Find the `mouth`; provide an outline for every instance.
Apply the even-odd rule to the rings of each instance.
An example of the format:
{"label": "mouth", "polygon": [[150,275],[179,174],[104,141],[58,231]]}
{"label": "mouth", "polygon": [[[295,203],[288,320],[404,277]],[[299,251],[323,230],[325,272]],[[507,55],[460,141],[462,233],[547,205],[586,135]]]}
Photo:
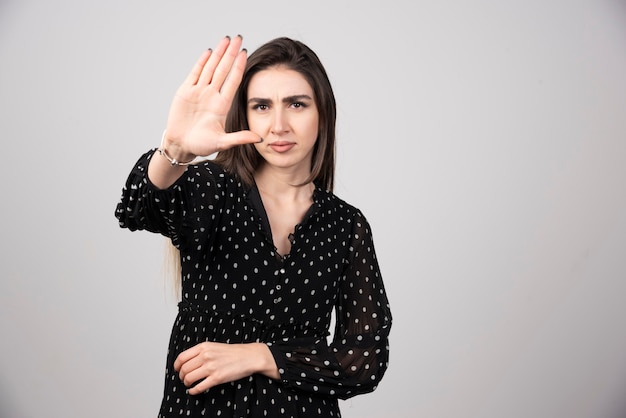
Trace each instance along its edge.
{"label": "mouth", "polygon": [[284,141],[277,141],[270,144],[269,143],[269,147],[273,149],[275,152],[282,153],[286,152],[293,148],[296,144],[292,142]]}

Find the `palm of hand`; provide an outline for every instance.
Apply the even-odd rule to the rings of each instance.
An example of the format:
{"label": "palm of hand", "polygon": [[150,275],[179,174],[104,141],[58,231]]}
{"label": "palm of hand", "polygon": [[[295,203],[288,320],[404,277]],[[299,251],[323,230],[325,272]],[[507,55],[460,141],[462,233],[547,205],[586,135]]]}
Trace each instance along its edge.
{"label": "palm of hand", "polygon": [[188,152],[197,155],[208,155],[220,150],[218,145],[225,135],[225,126],[226,116],[230,106],[231,100],[221,95],[219,91],[211,85],[201,86],[196,85],[192,86],[182,85],[178,90],[173,100],[168,121],[167,133],[172,138],[184,138],[184,143]]}

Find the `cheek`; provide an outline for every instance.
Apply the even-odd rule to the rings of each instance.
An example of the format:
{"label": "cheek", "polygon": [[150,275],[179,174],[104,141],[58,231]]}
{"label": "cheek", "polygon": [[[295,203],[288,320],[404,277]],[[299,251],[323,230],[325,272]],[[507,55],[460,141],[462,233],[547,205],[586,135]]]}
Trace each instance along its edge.
{"label": "cheek", "polygon": [[263,125],[261,119],[249,113],[247,115],[247,121],[249,129],[250,130],[256,133],[261,134],[263,133]]}
{"label": "cheek", "polygon": [[319,129],[319,122],[317,118],[314,119],[316,120],[312,120],[309,124],[308,130],[310,133],[310,137],[314,140],[318,139]]}

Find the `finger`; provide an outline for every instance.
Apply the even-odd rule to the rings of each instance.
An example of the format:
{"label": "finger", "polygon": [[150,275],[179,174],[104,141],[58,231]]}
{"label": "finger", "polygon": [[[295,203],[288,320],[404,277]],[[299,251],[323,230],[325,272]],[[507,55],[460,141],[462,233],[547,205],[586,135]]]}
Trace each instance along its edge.
{"label": "finger", "polygon": [[210,389],[210,388],[219,384],[212,376],[207,376],[206,378],[200,381],[194,386],[187,390],[190,395],[195,395],[203,393]]}
{"label": "finger", "polygon": [[212,81],[215,69],[221,61],[222,57],[227,49],[231,41],[229,36],[222,39],[215,48],[212,52],[211,55],[203,67],[200,75],[197,84],[204,85],[208,85]]}
{"label": "finger", "polygon": [[222,85],[229,74],[232,70],[233,64],[236,58],[238,57],[242,43],[242,39],[241,35],[237,35],[230,43],[225,53],[219,62],[214,72],[211,82],[217,89],[221,89]]}
{"label": "finger", "polygon": [[203,53],[199,58],[185,80],[185,84],[191,85],[195,85],[198,81],[198,80],[203,69],[211,55],[212,51],[211,49],[207,49],[209,50],[203,52]]}
{"label": "finger", "polygon": [[210,372],[208,368],[203,365],[198,365],[198,367],[191,370],[187,373],[183,375],[179,375],[180,379],[186,387],[191,387],[195,384],[209,376]]}
{"label": "finger", "polygon": [[199,345],[190,348],[180,353],[177,357],[174,363],[174,370],[180,371],[182,366],[190,360],[197,356],[199,353]]}
{"label": "finger", "polygon": [[238,53],[236,58],[232,66],[231,70],[223,84],[221,91],[223,95],[228,101],[232,101],[242,80],[245,67],[247,59],[247,51],[244,49]]}
{"label": "finger", "polygon": [[250,144],[263,142],[263,140],[260,136],[256,134],[251,131],[239,131],[225,134],[218,142],[217,147],[219,152],[233,147],[246,144]]}
{"label": "finger", "polygon": [[179,378],[184,382],[188,383],[189,385],[201,377],[197,377],[193,381],[187,382],[192,374],[202,368],[204,364],[202,359],[200,355],[192,358],[185,362],[180,366],[179,373]]}

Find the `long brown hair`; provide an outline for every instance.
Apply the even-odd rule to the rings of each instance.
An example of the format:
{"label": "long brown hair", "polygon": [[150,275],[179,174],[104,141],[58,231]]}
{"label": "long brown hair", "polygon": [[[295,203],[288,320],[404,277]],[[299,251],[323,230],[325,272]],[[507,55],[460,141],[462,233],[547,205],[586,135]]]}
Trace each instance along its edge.
{"label": "long brown hair", "polygon": [[[258,72],[273,67],[282,66],[299,73],[307,80],[313,90],[319,115],[318,137],[313,151],[310,177],[303,183],[315,182],[318,186],[332,191],[334,186],[336,106],[334,94],[327,74],[317,55],[304,43],[284,37],[267,42],[252,53],[248,58],[244,75],[229,112],[226,123],[226,132],[232,132],[249,129],[246,113],[247,109],[247,92],[251,78]],[[214,160],[225,169],[235,174],[247,185],[252,185],[254,173],[262,162],[262,158],[252,143],[219,152]]]}

